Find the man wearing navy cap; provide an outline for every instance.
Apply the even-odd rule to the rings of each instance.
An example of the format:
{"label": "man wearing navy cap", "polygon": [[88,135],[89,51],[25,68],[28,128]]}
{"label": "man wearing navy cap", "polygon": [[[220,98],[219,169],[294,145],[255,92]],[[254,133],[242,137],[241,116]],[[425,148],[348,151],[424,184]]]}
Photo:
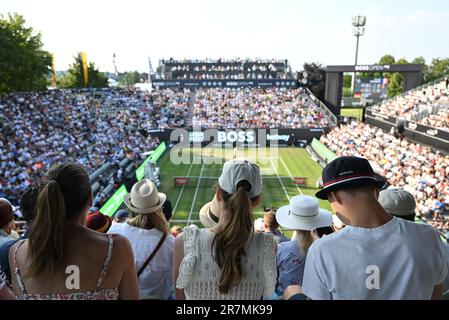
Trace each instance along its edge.
{"label": "man wearing navy cap", "polygon": [[323,188],[316,194],[318,198],[329,201],[333,210],[346,225],[344,229],[314,242],[308,252],[305,269],[302,292],[311,299],[390,299],[394,300],[405,299],[417,300],[438,299],[442,297],[442,284],[447,273],[444,257],[437,232],[429,225],[417,224],[401,219],[396,218],[387,213],[378,201],[379,192],[386,182],[377,180],[370,164],[366,159],[354,157],[341,157],[328,164],[323,171]]}

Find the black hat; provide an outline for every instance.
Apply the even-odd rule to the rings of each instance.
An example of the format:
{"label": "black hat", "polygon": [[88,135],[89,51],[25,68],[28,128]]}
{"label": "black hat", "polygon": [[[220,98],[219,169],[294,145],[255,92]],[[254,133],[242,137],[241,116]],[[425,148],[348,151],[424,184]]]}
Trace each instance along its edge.
{"label": "black hat", "polygon": [[374,172],[367,159],[355,157],[340,157],[329,163],[323,170],[322,176],[323,184],[323,189],[316,193],[316,197],[320,199],[327,200],[328,192],[344,189],[370,186],[374,186],[380,189],[385,186],[385,182],[377,180],[375,177]]}

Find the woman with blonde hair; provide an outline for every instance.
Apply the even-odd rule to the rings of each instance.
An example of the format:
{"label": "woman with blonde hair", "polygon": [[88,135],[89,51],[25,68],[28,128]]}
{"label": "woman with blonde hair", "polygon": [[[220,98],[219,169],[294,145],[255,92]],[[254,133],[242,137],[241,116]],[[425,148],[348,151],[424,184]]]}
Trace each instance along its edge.
{"label": "woman with blonde hair", "polygon": [[276,288],[276,295],[282,296],[286,288],[293,285],[302,285],[305,263],[308,250],[314,241],[320,237],[316,230],[325,227],[330,228],[332,225],[332,214],[325,210],[319,208],[319,201],[312,196],[300,195],[291,198],[289,205],[280,208],[276,214],[276,218],[279,224],[285,229],[295,231],[291,241],[280,243],[278,247],[277,259],[278,277]]}
{"label": "woman with blonde hair", "polygon": [[135,184],[132,188],[131,192],[124,197],[124,202],[127,207],[132,213],[133,218],[124,223],[114,224],[108,231],[109,234],[121,234],[130,240],[134,255],[136,268],[140,286],[140,293],[141,299],[168,299],[172,289],[172,260],[173,254],[174,238],[171,234],[168,224],[164,216],[162,208],[166,200],[166,194],[159,193],[155,185],[151,180],[143,179]]}
{"label": "woman with blonde hair", "polygon": [[208,229],[199,229],[195,226],[189,226],[175,239],[174,264],[174,280],[176,284],[176,299],[185,299],[216,300],[227,299],[254,300],[273,294],[276,280],[276,267],[275,244],[272,234],[256,233],[254,227],[253,209],[259,205],[262,192],[262,184],[259,167],[253,163],[243,160],[232,160],[225,163],[216,188],[216,198],[220,208],[219,222]]}
{"label": "woman with blonde hair", "polygon": [[80,300],[139,299],[139,293],[132,249],[127,239],[118,235],[107,235],[88,229],[84,223],[87,212],[92,205],[92,192],[88,174],[80,164],[68,163],[52,167],[43,178],[36,204],[36,212],[28,239],[22,240],[12,246],[9,252],[10,270],[14,271],[12,278],[13,291],[19,299],[34,300],[48,299],[53,300]]}

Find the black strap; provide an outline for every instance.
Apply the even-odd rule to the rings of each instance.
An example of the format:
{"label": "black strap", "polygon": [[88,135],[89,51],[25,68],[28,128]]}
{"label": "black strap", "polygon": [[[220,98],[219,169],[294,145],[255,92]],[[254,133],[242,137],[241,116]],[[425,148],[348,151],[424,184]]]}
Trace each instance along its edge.
{"label": "black strap", "polygon": [[159,242],[151,254],[142,266],[137,273],[138,278],[151,261],[159,250],[165,240],[168,234],[164,233]]}

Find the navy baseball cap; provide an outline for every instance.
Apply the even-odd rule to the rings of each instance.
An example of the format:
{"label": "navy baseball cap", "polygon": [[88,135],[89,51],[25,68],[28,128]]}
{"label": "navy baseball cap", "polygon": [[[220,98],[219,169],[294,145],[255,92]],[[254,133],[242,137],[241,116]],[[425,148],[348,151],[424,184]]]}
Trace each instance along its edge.
{"label": "navy baseball cap", "polygon": [[374,186],[381,189],[386,185],[385,181],[381,181],[376,179],[373,169],[367,159],[355,157],[340,157],[329,163],[323,170],[322,177],[323,183],[323,187],[320,191],[316,193],[316,197],[323,200],[327,200],[330,192],[344,189],[355,188],[370,186]]}

